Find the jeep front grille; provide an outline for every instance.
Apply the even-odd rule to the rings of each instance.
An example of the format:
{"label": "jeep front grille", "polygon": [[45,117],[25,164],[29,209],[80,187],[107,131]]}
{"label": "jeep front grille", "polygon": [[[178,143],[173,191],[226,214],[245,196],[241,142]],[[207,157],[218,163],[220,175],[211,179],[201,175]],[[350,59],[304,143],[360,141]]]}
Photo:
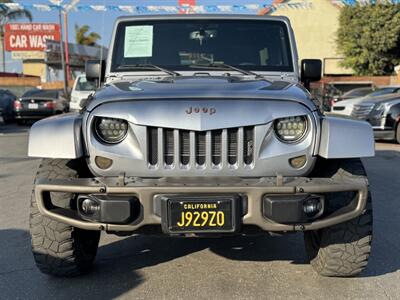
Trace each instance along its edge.
{"label": "jeep front grille", "polygon": [[174,146],[174,133],[172,129],[164,129],[164,135],[165,139],[164,144],[164,159],[165,163],[169,165],[173,163],[174,158],[173,154]]}
{"label": "jeep front grille", "polygon": [[236,163],[237,162],[238,148],[238,142],[237,144],[238,138],[238,129],[236,128],[232,129],[228,129],[228,153],[227,152],[228,159],[228,163],[232,165]]}
{"label": "jeep front grille", "polygon": [[147,127],[147,159],[149,167],[153,168],[157,167],[172,168],[188,168],[194,166],[199,168],[203,168],[207,166],[214,168],[221,168],[226,166],[251,165],[254,160],[254,126],[245,127],[205,131],[192,131],[184,130]]}
{"label": "jeep front grille", "polygon": [[158,158],[158,135],[157,128],[148,128],[147,135],[148,154],[147,158],[150,165],[154,165],[157,164]]}
{"label": "jeep front grille", "polygon": [[222,130],[214,130],[216,131],[211,131],[211,154],[212,160],[213,165],[219,165],[221,161],[222,145]]}
{"label": "jeep front grille", "polygon": [[206,132],[196,132],[196,163],[199,165],[204,165],[206,160]]}
{"label": "jeep front grille", "polygon": [[[180,144],[179,142],[180,158],[180,162],[184,165],[188,165],[190,161],[190,133],[191,132],[182,130],[182,131],[179,132],[179,138]],[[172,148],[171,154],[173,155],[174,153],[174,149]],[[173,163],[172,161],[171,165]]]}

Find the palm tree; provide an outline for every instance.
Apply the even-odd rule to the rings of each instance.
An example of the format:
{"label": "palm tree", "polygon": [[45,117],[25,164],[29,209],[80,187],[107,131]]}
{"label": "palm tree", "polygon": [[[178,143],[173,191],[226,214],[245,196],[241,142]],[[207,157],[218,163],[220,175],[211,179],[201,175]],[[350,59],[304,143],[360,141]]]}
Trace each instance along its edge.
{"label": "palm tree", "polygon": [[5,61],[4,38],[4,30],[5,24],[9,22],[9,21],[13,21],[24,18],[28,19],[31,23],[32,19],[32,16],[30,12],[30,11],[23,9],[18,9],[20,8],[14,9],[10,8],[5,5],[2,4],[5,3],[9,3],[13,1],[7,0],[0,0],[0,47],[2,63],[2,71],[5,72],[6,70]]}
{"label": "palm tree", "polygon": [[101,37],[98,33],[94,32],[89,33],[90,27],[87,25],[80,26],[76,24],[75,25],[75,31],[76,37],[75,35],[76,42],[77,44],[89,46],[96,46],[98,40],[102,38]]}

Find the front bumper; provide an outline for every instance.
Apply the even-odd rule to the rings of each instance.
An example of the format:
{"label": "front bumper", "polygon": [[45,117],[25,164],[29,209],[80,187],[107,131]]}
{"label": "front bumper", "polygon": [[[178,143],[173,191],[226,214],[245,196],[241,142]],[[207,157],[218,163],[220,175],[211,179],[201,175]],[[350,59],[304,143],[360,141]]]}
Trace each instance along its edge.
{"label": "front bumper", "polygon": [[[202,182],[197,178],[195,182],[185,181],[177,178],[171,179],[126,179],[125,178],[112,178],[76,179],[65,180],[61,179],[38,179],[34,189],[37,204],[41,214],[55,220],[80,228],[90,230],[103,230],[115,232],[124,231],[133,232],[146,225],[162,225],[162,218],[157,211],[160,204],[157,203],[158,195],[179,194],[184,195],[215,194],[237,194],[244,195],[248,201],[246,211],[241,220],[241,225],[255,225],[263,230],[277,232],[315,230],[341,223],[352,219],[362,214],[366,206],[368,195],[368,183],[365,178],[353,177],[339,180],[328,178],[308,178],[300,177],[296,178],[268,177],[252,179],[245,179],[209,180]],[[308,223],[292,224],[282,224],[266,218],[263,214],[262,198],[266,195],[304,195],[333,193],[346,191],[355,193],[355,198],[349,205],[337,211],[331,215],[321,217]],[[141,208],[137,218],[131,224],[111,224],[86,221],[79,216],[76,211],[53,207],[48,192],[67,192],[81,195],[100,194],[108,196],[117,195],[125,195],[134,196],[139,199]]]}
{"label": "front bumper", "polygon": [[37,120],[38,119],[42,119],[54,115],[54,111],[52,110],[18,110],[20,111],[15,111],[15,119],[22,120],[29,120],[33,119]]}

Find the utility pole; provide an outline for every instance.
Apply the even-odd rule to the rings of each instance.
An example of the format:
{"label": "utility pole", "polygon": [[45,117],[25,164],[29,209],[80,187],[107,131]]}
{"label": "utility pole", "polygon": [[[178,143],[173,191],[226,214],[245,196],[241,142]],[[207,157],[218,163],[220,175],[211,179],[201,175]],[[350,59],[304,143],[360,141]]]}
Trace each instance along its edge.
{"label": "utility pole", "polygon": [[66,70],[66,78],[68,82],[71,78],[70,68],[69,57],[69,53],[68,34],[68,16],[66,11],[63,12],[64,16],[64,36],[65,52]]}
{"label": "utility pole", "polygon": [[71,80],[71,72],[69,56],[68,31],[68,12],[76,6],[80,1],[81,0],[71,0],[71,2],[65,6],[63,10],[64,18],[64,40],[65,50],[66,70],[66,75],[67,81]]}
{"label": "utility pole", "polygon": [[2,64],[2,72],[6,72],[6,65],[5,61],[6,57],[5,52],[5,37],[4,26],[0,26],[0,30],[1,46]]}
{"label": "utility pole", "polygon": [[60,55],[61,65],[63,77],[63,83],[64,91],[65,95],[68,95],[68,84],[66,74],[65,58],[64,53],[63,35],[62,18],[62,14],[63,8],[61,5],[64,0],[49,0],[52,4],[57,5],[59,8],[59,17],[60,37],[59,45],[60,47]]}
{"label": "utility pole", "polygon": [[[62,71],[64,79],[63,81],[64,85],[64,94],[67,95],[68,95],[68,80],[66,74],[66,68],[64,52],[63,36],[62,31],[63,33],[62,26],[62,10],[60,7],[59,11],[59,15],[60,33],[60,51],[61,61]],[[61,6],[61,1],[60,4]]]}

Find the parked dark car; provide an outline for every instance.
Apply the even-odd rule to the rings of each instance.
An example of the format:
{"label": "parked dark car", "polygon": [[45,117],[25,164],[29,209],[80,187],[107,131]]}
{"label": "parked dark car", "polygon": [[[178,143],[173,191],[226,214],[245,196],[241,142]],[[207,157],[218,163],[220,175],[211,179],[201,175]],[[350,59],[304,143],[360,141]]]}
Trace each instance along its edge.
{"label": "parked dark car", "polygon": [[369,94],[374,91],[372,87],[364,87],[360,88],[356,88],[342,94],[343,95],[338,96],[334,96],[331,100],[331,106],[335,103],[340,101],[347,100],[351,99],[365,96]]}
{"label": "parked dark car", "polygon": [[18,123],[22,123],[27,120],[35,120],[44,118],[52,115],[64,113],[69,111],[69,104],[67,99],[63,91],[57,90],[42,90],[37,89],[28,91],[20,98],[14,102],[14,107],[15,117]]}
{"label": "parked dark car", "polygon": [[399,97],[384,100],[374,104],[373,108],[368,116],[367,121],[373,126],[375,139],[392,140],[398,141],[396,142],[400,144],[400,94]]}
{"label": "parked dark car", "polygon": [[346,100],[367,95],[375,90],[375,86],[374,86],[373,82],[354,82],[348,81],[350,82],[331,82],[327,84],[323,89],[323,95],[322,99],[323,105],[325,111],[330,111],[333,104],[339,101]]}
{"label": "parked dark car", "polygon": [[0,89],[0,107],[2,110],[2,116],[4,120],[4,122],[8,122],[13,120],[14,118],[13,106],[15,101],[17,97],[14,94],[8,90],[4,89]]}

